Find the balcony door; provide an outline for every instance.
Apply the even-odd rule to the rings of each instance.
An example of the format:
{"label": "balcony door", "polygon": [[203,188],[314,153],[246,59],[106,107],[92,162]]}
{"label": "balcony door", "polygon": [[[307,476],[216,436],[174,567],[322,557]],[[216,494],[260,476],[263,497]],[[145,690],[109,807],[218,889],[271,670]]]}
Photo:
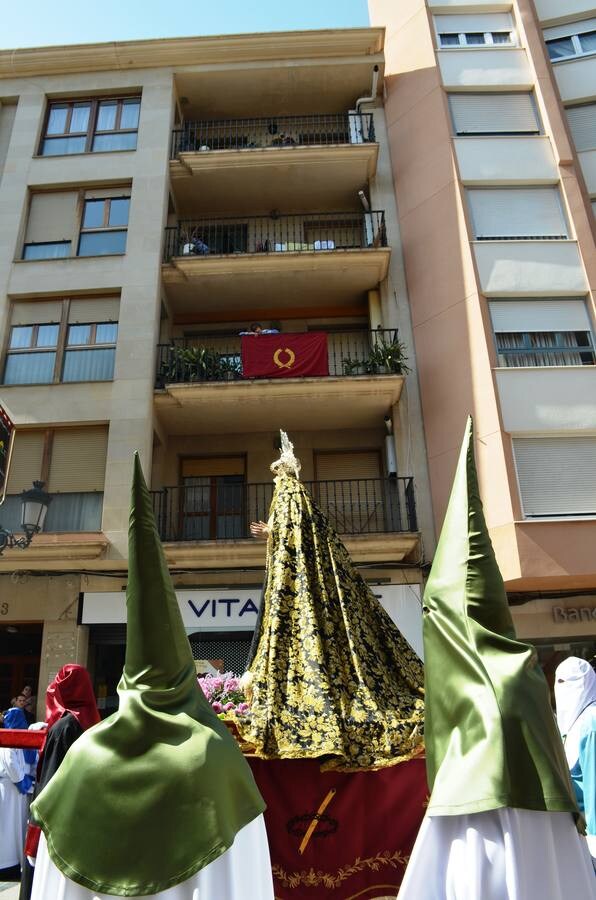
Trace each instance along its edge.
{"label": "balcony door", "polygon": [[360,451],[315,451],[316,496],[321,507],[328,517],[334,528],[341,534],[361,534],[381,532],[385,530],[385,495],[380,451],[376,450],[364,450]]}
{"label": "balcony door", "polygon": [[182,540],[216,540],[235,539],[247,537],[245,474],[245,457],[232,457],[202,458],[187,458],[182,461],[181,472],[181,494],[180,511]]}

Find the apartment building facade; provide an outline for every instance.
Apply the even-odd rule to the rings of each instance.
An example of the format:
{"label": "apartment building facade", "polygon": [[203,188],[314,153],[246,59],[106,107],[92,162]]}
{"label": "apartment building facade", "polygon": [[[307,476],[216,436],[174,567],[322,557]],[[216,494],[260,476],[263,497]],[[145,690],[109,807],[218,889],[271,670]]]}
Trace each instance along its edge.
{"label": "apartment building facade", "polygon": [[[21,491],[40,479],[52,497],[43,531],[26,550],[7,549],[0,557],[0,702],[32,679],[40,695],[58,667],[69,660],[89,664],[103,708],[112,709],[124,648],[128,508],[132,453],[138,450],[154,495],[156,516],[194,654],[237,670],[243,666],[260,600],[265,547],[249,537],[249,521],[267,518],[280,426],[290,434],[303,465],[302,476],[333,521],[374,590],[414,643],[419,642],[422,566],[432,555],[434,534],[415,358],[383,101],[383,28],[152,41],[0,52],[0,401],[18,426],[6,502],[0,509],[2,527],[19,531]],[[309,341],[317,344],[322,367],[294,376],[295,357]],[[274,341],[267,365],[247,370],[247,354]],[[260,323],[270,335],[254,336],[251,323]]]}
{"label": "apartment building facade", "polygon": [[513,0],[507,3],[471,0],[369,0],[372,24],[386,27],[385,107],[419,374],[434,512],[438,528],[444,514],[466,414],[475,416],[480,485],[489,527],[511,602],[518,635],[538,642],[543,663],[552,669],[561,654],[593,655],[596,649],[596,363],[594,339],[596,268],[594,202],[596,195],[596,9],[588,0]]}

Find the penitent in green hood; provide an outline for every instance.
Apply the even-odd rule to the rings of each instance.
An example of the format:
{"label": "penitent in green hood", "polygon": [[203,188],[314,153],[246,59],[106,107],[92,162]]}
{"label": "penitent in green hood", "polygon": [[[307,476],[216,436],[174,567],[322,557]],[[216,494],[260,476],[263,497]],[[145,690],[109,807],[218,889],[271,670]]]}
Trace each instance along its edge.
{"label": "penitent in green hood", "polygon": [[45,833],[52,862],[70,879],[94,891],[120,896],[139,896],[158,893],[184,881],[223,853],[232,843],[237,832],[265,809],[249,767],[232,736],[213,712],[197,684],[194,663],[155,524],[149,495],[137,455],[135,459],[129,532],[129,575],[127,589],[127,643],[124,670],[118,688],[121,704],[117,713],[84,733],[70,749],[60,769],[33,804],[32,814]]}
{"label": "penitent in green hood", "polygon": [[432,791],[428,812],[432,815],[455,815],[508,807],[578,813],[561,741],[550,704],[548,687],[533,647],[516,639],[506,593],[485,522],[479,491],[474,457],[472,420],[468,421],[449,504],[424,597],[424,634],[426,707],[425,730],[428,781]]}

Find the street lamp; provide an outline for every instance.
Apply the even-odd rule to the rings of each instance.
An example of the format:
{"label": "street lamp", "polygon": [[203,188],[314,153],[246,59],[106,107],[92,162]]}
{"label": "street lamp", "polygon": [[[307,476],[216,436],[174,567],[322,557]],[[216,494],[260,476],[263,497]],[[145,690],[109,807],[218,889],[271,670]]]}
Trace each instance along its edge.
{"label": "street lamp", "polygon": [[50,495],[43,491],[44,482],[34,480],[32,488],[23,491],[21,495],[21,524],[24,535],[18,538],[11,532],[0,526],[0,555],[7,548],[13,548],[26,549],[30,544],[34,535],[42,531],[48,507],[52,499]]}

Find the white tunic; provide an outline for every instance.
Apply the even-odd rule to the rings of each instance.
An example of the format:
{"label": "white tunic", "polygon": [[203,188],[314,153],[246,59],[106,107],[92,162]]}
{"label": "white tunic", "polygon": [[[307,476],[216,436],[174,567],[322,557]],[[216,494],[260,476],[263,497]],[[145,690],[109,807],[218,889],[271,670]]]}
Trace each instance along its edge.
{"label": "white tunic", "polygon": [[596,879],[585,840],[578,834],[571,813],[505,808],[497,810],[458,816],[426,816],[419,832],[398,896],[400,900],[539,900],[594,900],[596,896]]}
{"label": "white tunic", "polygon": [[[161,900],[274,900],[273,885],[267,836],[262,814],[238,832],[232,846],[221,856],[188,880],[157,895],[147,895],[143,900],[150,900],[157,897]],[[100,894],[87,889],[65,877],[54,864],[48,854],[45,838],[42,834],[36,863],[31,900],[106,900],[115,900],[114,895]]]}
{"label": "white tunic", "polygon": [[23,779],[28,770],[21,750],[2,748],[0,754],[0,869],[11,867],[22,863],[24,842],[28,809],[28,798],[20,793],[15,784]]}

